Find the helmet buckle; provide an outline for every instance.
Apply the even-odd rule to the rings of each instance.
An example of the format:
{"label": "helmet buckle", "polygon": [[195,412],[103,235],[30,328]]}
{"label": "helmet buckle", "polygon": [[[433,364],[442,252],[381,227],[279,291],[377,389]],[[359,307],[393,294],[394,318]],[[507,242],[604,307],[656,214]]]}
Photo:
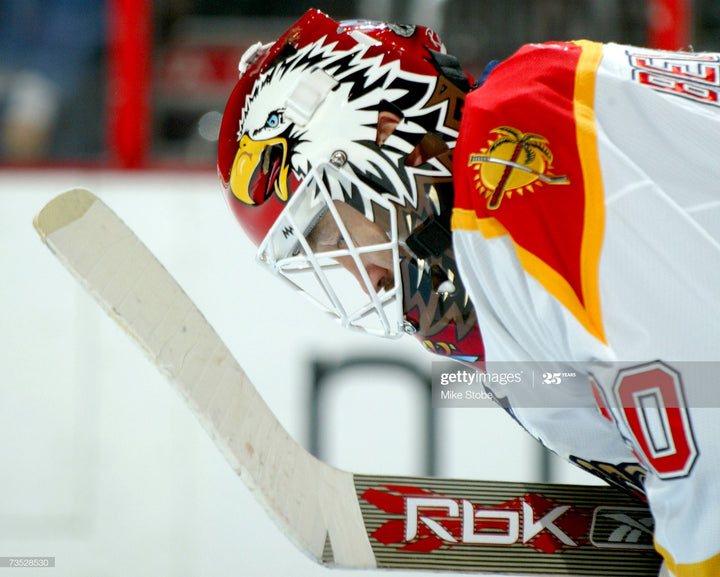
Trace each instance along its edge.
{"label": "helmet buckle", "polygon": [[303,126],[307,125],[317,109],[327,96],[332,89],[338,84],[335,79],[322,69],[315,69],[307,75],[303,75],[298,81],[287,100],[285,113],[287,118],[296,124]]}

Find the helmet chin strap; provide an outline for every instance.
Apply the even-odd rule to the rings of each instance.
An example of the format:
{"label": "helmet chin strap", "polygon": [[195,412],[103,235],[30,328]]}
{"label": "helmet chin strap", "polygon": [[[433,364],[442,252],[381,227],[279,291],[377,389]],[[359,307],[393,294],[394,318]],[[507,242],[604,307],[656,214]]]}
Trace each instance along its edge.
{"label": "helmet chin strap", "polygon": [[[419,225],[407,238],[405,244],[413,252],[417,259],[424,260],[432,256],[438,257],[445,253],[451,246],[452,242],[450,227],[450,221],[451,209],[448,207],[439,214],[431,216]],[[451,294],[455,292],[455,285],[438,265],[433,265],[431,271],[433,279],[433,290],[440,294]]]}
{"label": "helmet chin strap", "polygon": [[425,259],[431,256],[438,256],[445,252],[450,246],[452,241],[450,229],[450,216],[451,210],[447,209],[438,215],[430,217],[420,224],[406,240],[407,245],[419,259]]}

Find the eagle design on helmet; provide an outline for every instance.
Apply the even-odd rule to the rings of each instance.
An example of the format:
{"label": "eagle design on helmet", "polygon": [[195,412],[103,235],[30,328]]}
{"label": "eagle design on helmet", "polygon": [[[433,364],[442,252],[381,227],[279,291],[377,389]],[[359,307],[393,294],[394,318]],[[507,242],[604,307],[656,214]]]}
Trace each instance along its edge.
{"label": "eagle design on helmet", "polygon": [[[473,308],[457,274],[448,228],[452,203],[452,155],[468,80],[435,33],[423,27],[404,27],[364,21],[338,22],[312,9],[272,45],[256,45],[247,51],[240,64],[240,79],[227,104],[220,134],[217,169],[229,205],[250,238],[259,246],[258,259],[299,288],[348,327],[392,337],[414,332],[432,351],[472,361],[482,359],[482,342]],[[384,231],[371,245],[357,241],[338,202],[351,207],[376,230]],[[320,251],[312,242],[317,229],[330,218],[339,238],[337,245]],[[349,287],[332,279],[336,269],[353,269],[362,290],[348,301]],[[367,262],[388,262],[379,283]]]}

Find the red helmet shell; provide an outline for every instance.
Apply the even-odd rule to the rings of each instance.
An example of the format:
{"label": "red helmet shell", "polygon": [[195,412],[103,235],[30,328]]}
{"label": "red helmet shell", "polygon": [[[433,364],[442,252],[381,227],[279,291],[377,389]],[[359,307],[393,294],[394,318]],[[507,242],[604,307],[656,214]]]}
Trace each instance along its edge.
{"label": "red helmet shell", "polygon": [[[258,78],[272,67],[289,47],[296,49],[322,40],[324,45],[335,43],[338,50],[349,50],[358,44],[352,33],[359,32],[377,41],[377,45],[370,46],[365,53],[366,57],[382,57],[384,62],[399,60],[403,70],[414,73],[437,76],[438,72],[429,59],[428,49],[438,52],[445,52],[445,48],[438,36],[432,30],[418,26],[407,27],[368,21],[337,22],[318,10],[310,10],[244,71],[230,96],[225,109],[220,131],[218,149],[218,172],[222,187],[232,212],[253,242],[258,246],[285,206],[285,202],[275,195],[251,205],[240,202],[230,189],[230,176],[234,160],[238,151],[239,133],[247,100]],[[293,191],[299,183],[295,175],[290,174],[290,187]]]}

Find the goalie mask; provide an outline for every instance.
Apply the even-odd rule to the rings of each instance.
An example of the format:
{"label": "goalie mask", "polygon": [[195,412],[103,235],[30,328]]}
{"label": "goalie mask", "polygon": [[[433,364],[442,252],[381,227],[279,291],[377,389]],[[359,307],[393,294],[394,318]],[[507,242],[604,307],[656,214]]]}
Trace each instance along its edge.
{"label": "goalie mask", "polygon": [[252,46],[241,59],[239,80],[227,104],[221,128],[218,155],[219,177],[230,207],[249,237],[258,245],[258,261],[302,291],[347,327],[390,337],[412,332],[435,352],[469,361],[482,360],[483,349],[475,313],[456,271],[449,230],[452,201],[452,155],[468,80],[431,29],[358,21],[337,23],[319,11],[311,10],[273,44]]}

